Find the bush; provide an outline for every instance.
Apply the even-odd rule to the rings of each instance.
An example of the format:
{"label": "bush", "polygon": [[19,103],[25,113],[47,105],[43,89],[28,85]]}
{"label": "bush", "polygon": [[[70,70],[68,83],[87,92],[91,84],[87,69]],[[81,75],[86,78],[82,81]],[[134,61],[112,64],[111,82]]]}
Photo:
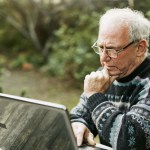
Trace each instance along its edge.
{"label": "bush", "polygon": [[83,80],[84,76],[88,73],[95,69],[99,66],[99,59],[98,55],[95,54],[91,47],[91,46],[95,41],[97,39],[99,14],[95,12],[88,14],[90,13],[82,13],[77,10],[74,10],[72,14],[68,14],[68,18],[65,20],[69,20],[70,22],[65,21],[61,22],[61,26],[55,33],[55,37],[56,39],[51,45],[53,52],[49,57],[48,62],[44,68],[42,68],[50,73],[50,74],[57,75],[64,77],[68,79]]}
{"label": "bush", "polygon": [[[40,1],[27,0],[21,1],[14,0],[14,1],[8,0],[10,1],[2,1],[0,4],[0,20],[1,18],[0,27],[0,33],[1,53],[7,55],[9,59],[9,67],[14,68],[18,68],[24,66],[35,66],[39,68],[42,67],[41,71],[42,70],[49,73],[52,75],[59,76],[65,79],[74,81],[74,82],[83,80],[85,75],[89,73],[93,70],[96,70],[99,66],[99,56],[94,53],[91,47],[92,44],[96,41],[98,33],[98,21],[101,14],[106,10],[113,7],[120,7],[120,8],[128,6],[128,1],[118,1],[120,0],[112,1],[87,0],[82,1],[72,0],[71,1],[65,0],[60,1],[60,3],[54,3],[50,1],[43,1],[42,6]],[[14,17],[17,23],[21,23],[21,27],[31,36],[24,38],[21,31],[20,33],[6,21],[10,17]],[[149,1],[147,0],[146,1],[147,6],[142,3],[144,2],[135,3],[135,9],[142,10],[150,18],[149,5]],[[29,23],[34,23],[34,28],[33,26],[31,31],[28,25],[32,25]],[[37,40],[30,35],[36,34]],[[38,50],[38,45],[40,47]],[[1,15],[5,13],[5,15]]]}

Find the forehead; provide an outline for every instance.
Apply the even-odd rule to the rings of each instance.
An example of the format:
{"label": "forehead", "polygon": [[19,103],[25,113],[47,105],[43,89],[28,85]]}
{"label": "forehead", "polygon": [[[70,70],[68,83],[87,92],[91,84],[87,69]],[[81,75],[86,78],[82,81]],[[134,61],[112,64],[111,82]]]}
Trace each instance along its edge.
{"label": "forehead", "polygon": [[113,43],[111,44],[115,43],[116,44],[125,43],[125,41],[129,41],[129,36],[128,27],[126,26],[127,25],[114,23],[108,22],[101,24],[99,31],[98,40],[99,43],[104,42],[109,43]]}

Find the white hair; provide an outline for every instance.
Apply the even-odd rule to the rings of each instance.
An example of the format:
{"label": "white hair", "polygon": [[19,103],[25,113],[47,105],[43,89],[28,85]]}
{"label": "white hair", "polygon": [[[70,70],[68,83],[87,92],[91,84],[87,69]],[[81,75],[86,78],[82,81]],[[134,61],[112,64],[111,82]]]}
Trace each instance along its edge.
{"label": "white hair", "polygon": [[100,22],[100,26],[105,22],[111,20],[109,21],[114,21],[120,24],[128,26],[129,32],[129,36],[131,41],[135,41],[139,40],[144,39],[147,41],[147,52],[148,50],[149,43],[150,29],[150,21],[146,18],[145,18],[143,13],[139,11],[135,10],[131,10],[130,8],[114,8],[109,10],[101,17]]}

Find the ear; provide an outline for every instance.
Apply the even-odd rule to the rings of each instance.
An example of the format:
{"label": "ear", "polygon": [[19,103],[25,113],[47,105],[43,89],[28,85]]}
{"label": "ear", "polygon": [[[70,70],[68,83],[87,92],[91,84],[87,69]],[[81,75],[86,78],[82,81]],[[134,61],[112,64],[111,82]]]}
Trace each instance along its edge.
{"label": "ear", "polygon": [[138,44],[137,55],[138,56],[140,56],[138,57],[142,56],[146,53],[146,49],[147,45],[146,47],[147,41],[143,39],[144,40],[140,40]]}

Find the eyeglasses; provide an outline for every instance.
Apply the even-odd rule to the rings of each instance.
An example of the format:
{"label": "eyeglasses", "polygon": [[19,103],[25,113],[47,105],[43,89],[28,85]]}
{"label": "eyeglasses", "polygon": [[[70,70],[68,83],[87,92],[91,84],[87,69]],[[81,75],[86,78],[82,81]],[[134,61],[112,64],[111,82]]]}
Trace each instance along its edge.
{"label": "eyeglasses", "polygon": [[113,58],[117,58],[118,54],[123,51],[134,43],[136,42],[134,41],[133,41],[128,44],[124,47],[119,50],[117,50],[112,48],[108,49],[110,48],[101,48],[101,47],[97,45],[97,40],[92,46],[93,50],[94,48],[95,53],[99,54],[100,56],[104,51],[104,49],[106,53],[109,57]]}

